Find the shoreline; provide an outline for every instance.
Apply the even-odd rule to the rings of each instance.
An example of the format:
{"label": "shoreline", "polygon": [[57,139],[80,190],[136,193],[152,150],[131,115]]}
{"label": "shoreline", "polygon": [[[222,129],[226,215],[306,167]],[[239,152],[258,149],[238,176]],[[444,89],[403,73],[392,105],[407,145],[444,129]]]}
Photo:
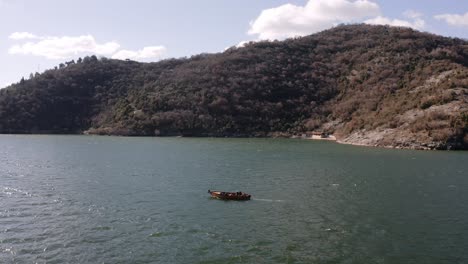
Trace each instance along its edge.
{"label": "shoreline", "polygon": [[365,147],[380,148],[387,149],[410,150],[430,150],[464,150],[462,149],[451,149],[449,145],[449,147],[444,149],[445,148],[428,147],[421,144],[415,145],[409,145],[407,146],[398,144],[396,145],[387,145],[369,144],[357,142],[347,142],[342,140],[338,140],[334,135],[330,135],[327,137],[323,137],[316,135],[311,135],[313,136],[301,137],[290,137],[292,138],[296,138],[310,140],[315,140],[330,141],[335,142],[339,144],[356,146],[361,147]]}
{"label": "shoreline", "polygon": [[21,135],[25,136],[27,135],[36,136],[34,135],[51,136],[94,136],[101,136],[128,137],[141,137],[164,138],[198,138],[266,138],[281,138],[298,139],[307,140],[326,141],[335,142],[339,144],[356,146],[363,147],[371,147],[389,149],[396,149],[419,150],[457,150],[466,151],[466,149],[453,147],[449,145],[442,148],[433,147],[429,147],[422,144],[404,145],[400,144],[392,145],[387,145],[369,144],[357,142],[349,142],[337,139],[334,135],[329,135],[328,137],[324,137],[317,135],[307,136],[303,135],[301,136],[297,135],[289,136],[284,135],[278,136],[271,135],[269,136],[225,136],[203,135],[189,135],[191,136],[183,135],[152,136],[146,135],[123,135],[101,134],[77,133],[0,133],[0,135],[8,135],[12,136]]}
{"label": "shoreline", "polygon": [[322,137],[317,135],[313,135],[309,137],[307,137],[304,139],[311,140],[320,140],[329,141],[333,141],[337,142],[337,140],[335,136],[331,135],[330,135],[326,137]]}

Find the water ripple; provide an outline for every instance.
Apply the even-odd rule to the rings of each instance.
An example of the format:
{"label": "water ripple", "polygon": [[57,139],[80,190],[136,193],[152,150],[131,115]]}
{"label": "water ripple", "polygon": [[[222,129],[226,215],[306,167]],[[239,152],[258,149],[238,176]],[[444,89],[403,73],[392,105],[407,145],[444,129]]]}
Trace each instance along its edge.
{"label": "water ripple", "polygon": [[[0,263],[219,263],[454,263],[468,262],[468,218],[467,195],[468,181],[462,172],[467,171],[465,153],[436,154],[424,152],[373,150],[338,145],[282,140],[173,139],[37,136],[0,136]],[[246,191],[253,194],[253,200],[245,202],[226,202],[210,199],[205,192],[211,188]]]}

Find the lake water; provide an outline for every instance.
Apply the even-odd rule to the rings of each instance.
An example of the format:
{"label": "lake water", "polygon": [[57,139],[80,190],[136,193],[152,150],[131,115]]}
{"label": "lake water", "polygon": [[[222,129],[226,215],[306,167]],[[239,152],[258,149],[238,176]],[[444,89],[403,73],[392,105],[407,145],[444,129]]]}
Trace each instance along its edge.
{"label": "lake water", "polygon": [[[468,263],[468,152],[437,152],[381,149],[341,145],[329,142],[277,139],[141,138],[77,136],[23,136],[1,135],[0,140],[0,263],[425,263]],[[235,191],[239,190],[252,194],[254,200],[243,202],[213,200],[209,198],[208,189]]]}

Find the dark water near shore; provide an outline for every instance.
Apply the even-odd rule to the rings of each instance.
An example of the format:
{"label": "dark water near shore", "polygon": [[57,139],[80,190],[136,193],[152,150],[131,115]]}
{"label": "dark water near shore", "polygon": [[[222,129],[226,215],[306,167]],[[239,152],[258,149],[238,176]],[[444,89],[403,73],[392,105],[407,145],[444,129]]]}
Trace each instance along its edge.
{"label": "dark water near shore", "polygon": [[[468,152],[435,152],[379,149],[349,146],[326,142],[266,139],[131,138],[71,136],[5,136],[0,136],[0,263],[426,263],[468,263]],[[227,202],[209,199],[207,189],[240,190],[253,194],[254,200],[245,202]]]}

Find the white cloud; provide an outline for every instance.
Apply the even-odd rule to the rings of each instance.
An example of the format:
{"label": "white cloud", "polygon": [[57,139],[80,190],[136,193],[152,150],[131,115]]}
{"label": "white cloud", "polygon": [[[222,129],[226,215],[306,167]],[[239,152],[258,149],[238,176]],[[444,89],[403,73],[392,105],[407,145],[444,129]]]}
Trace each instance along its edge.
{"label": "white cloud", "polygon": [[240,42],[236,45],[235,46],[236,48],[240,48],[244,47],[249,43],[253,41],[242,41]]}
{"label": "white cloud", "polygon": [[413,19],[419,18],[423,16],[423,14],[414,10],[406,10],[403,14],[405,17]]}
{"label": "white cloud", "polygon": [[248,32],[251,35],[258,35],[258,39],[279,39],[310,34],[329,28],[337,24],[353,22],[369,17],[380,15],[380,8],[377,4],[369,0],[309,0],[305,6],[299,6],[291,4],[287,4],[274,8],[263,10],[259,16],[250,24],[250,28]]}
{"label": "white cloud", "polygon": [[397,19],[391,19],[386,17],[380,16],[378,16],[378,17],[364,21],[365,23],[373,25],[386,25],[395,26],[408,27],[416,29],[420,29],[424,28],[425,24],[425,22],[423,19],[419,18],[414,19],[413,21],[409,21]]}
{"label": "white cloud", "polygon": [[12,46],[9,50],[9,54],[18,54],[40,56],[50,59],[64,59],[84,53],[91,53],[101,55],[110,55],[114,53],[119,49],[120,45],[115,42],[109,42],[101,44],[96,42],[93,36],[89,35],[81,35],[83,36],[71,37],[67,36],[59,37],[38,37],[42,39],[35,42],[28,42],[24,44]]}
{"label": "white cloud", "polygon": [[454,26],[468,26],[468,12],[465,12],[467,13],[461,15],[457,14],[442,14],[434,16],[435,19],[439,20],[443,20],[448,24]]}
{"label": "white cloud", "polygon": [[231,49],[242,48],[246,46],[250,43],[253,42],[255,42],[255,40],[249,40],[251,41],[245,40],[243,41],[241,41],[237,44],[233,46],[226,47],[223,51],[223,52],[228,50]]}
{"label": "white cloud", "polygon": [[29,42],[11,46],[8,52],[14,55],[20,54],[23,55],[31,55],[44,57],[48,59],[65,59],[79,55],[92,54],[107,56],[118,59],[148,60],[155,59],[160,59],[162,55],[166,52],[165,46],[148,46],[136,51],[130,50],[120,49],[120,43],[114,42],[98,43],[93,36],[89,35],[75,36],[64,36],[60,37],[52,36],[40,36],[27,32],[14,32],[8,38],[18,41],[23,40],[29,40]]}
{"label": "white cloud", "polygon": [[27,32],[15,32],[11,34],[10,33],[9,39],[17,40],[30,39],[39,39],[42,37],[39,37],[31,33]]}
{"label": "white cloud", "polygon": [[121,50],[116,53],[111,58],[118,59],[147,60],[160,59],[165,52],[166,52],[166,48],[163,46],[149,46],[136,51],[128,50]]}

